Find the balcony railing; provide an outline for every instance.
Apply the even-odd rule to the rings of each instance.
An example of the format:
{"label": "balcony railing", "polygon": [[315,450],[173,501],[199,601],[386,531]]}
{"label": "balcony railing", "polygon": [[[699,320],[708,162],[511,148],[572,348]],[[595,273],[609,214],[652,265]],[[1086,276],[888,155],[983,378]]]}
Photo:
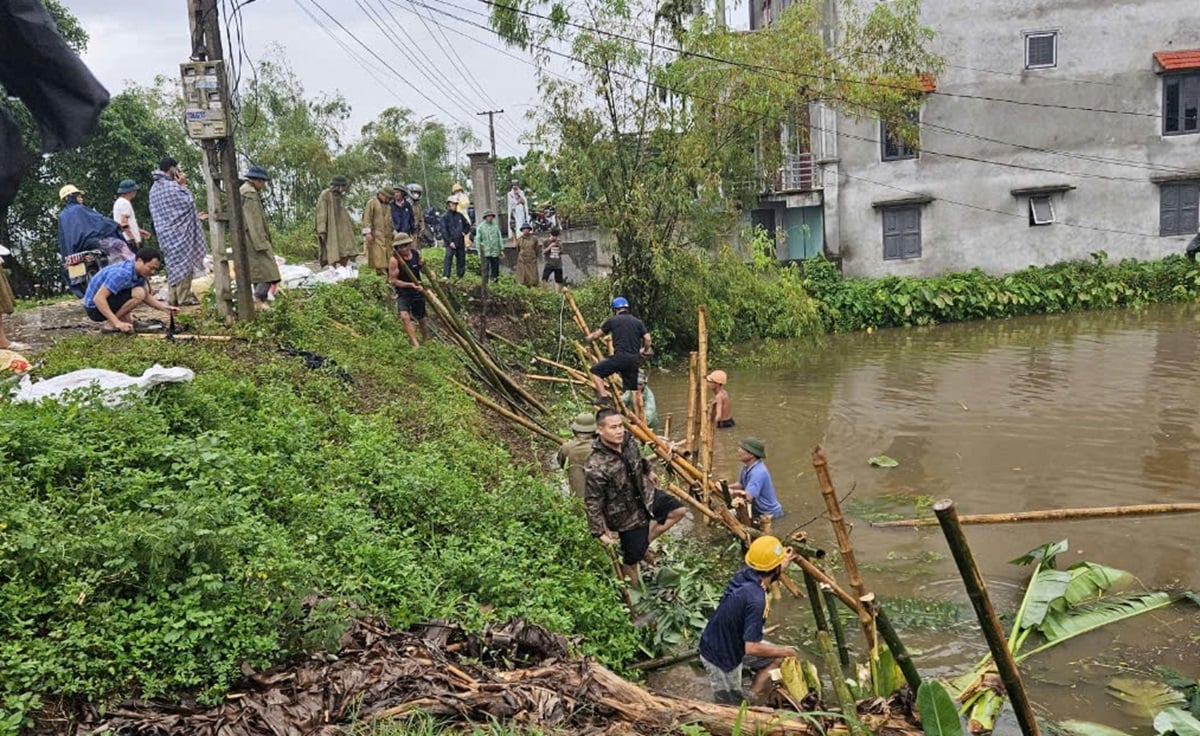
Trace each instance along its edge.
{"label": "balcony railing", "polygon": [[822,188],[822,169],[815,164],[812,153],[788,154],[782,166],[778,169],[776,179],[776,190],[781,192],[804,191],[810,191]]}

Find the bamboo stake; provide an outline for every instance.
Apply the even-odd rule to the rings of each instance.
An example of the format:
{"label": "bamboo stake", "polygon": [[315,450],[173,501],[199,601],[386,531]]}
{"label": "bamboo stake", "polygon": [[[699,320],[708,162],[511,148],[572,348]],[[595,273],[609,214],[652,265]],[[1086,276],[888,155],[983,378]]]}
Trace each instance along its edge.
{"label": "bamboo stake", "polygon": [[[704,305],[700,305],[698,309],[698,350],[697,373],[699,389],[699,395],[697,408],[701,418],[699,441],[699,451],[696,456],[697,465],[703,472],[706,477],[712,477],[711,456],[712,426],[708,415],[707,382],[706,377],[708,373],[707,360],[708,344],[706,322],[706,311]],[[703,495],[705,503],[710,503],[710,496],[707,486],[703,486]]]}
{"label": "bamboo stake", "polygon": [[851,736],[872,736],[872,732],[861,721],[858,716],[856,703],[843,676],[838,676],[839,670],[839,661],[834,652],[834,648],[828,632],[818,630],[817,637],[818,645],[825,661],[836,696]]}
{"label": "bamboo stake", "polygon": [[810,604],[812,611],[815,626],[817,630],[826,631],[830,630],[824,606],[824,598],[814,578],[805,571],[803,577]]}
{"label": "bamboo stake", "polygon": [[872,599],[869,603],[877,626],[902,673],[912,693],[916,694],[922,681],[918,671],[907,649],[902,643],[885,612],[876,600]]}
{"label": "bamboo stake", "polygon": [[991,602],[986,586],[979,572],[961,526],[952,499],[943,499],[935,504],[933,508],[959,570],[1007,693],[1024,736],[1040,736],[1039,728],[1018,670],[1008,646],[1005,635]]}
{"label": "bamboo stake", "polygon": [[447,377],[447,380],[472,396],[485,406],[540,436],[558,445],[562,445],[562,439],[548,430],[517,414],[501,406],[487,397],[452,378]]}
{"label": "bamboo stake", "polygon": [[[839,552],[846,569],[852,589],[860,600],[866,596],[867,592],[859,571],[853,549],[828,468],[826,456],[822,447],[818,445],[813,452],[812,461],[830,521],[839,545]],[[858,612],[861,626],[868,645],[868,651],[874,651],[877,641],[874,624],[869,611],[860,605]]]}
{"label": "bamboo stake", "polygon": [[689,374],[688,391],[687,422],[685,430],[685,444],[688,450],[693,453],[698,452],[698,440],[697,409],[696,405],[699,395],[699,389],[697,381],[698,354],[694,351],[689,354]]}
{"label": "bamboo stake", "polygon": [[680,654],[662,657],[633,664],[629,666],[629,670],[642,671],[651,671],[664,668],[672,665],[688,661],[699,656],[699,650],[692,650]]}
{"label": "bamboo stake", "polygon": [[720,521],[720,516],[709,508],[698,501],[682,488],[676,484],[669,483],[665,486],[667,491],[678,498],[691,506],[706,517],[716,521]]}
{"label": "bamboo stake", "polygon": [[[1050,521],[1066,521],[1127,516],[1136,516],[1200,512],[1200,503],[1175,503],[1173,504],[1149,504],[1120,506],[1053,509],[993,514],[962,515],[958,517],[958,522],[963,525],[974,524],[993,524]],[[933,526],[939,523],[937,517],[927,519],[910,519],[876,522],[872,522],[871,526],[880,528]]]}
{"label": "bamboo stake", "polygon": [[633,601],[632,596],[629,590],[627,581],[622,572],[621,564],[613,545],[609,545],[605,544],[604,546],[612,562],[615,575],[622,594],[623,599],[629,611],[631,621],[636,618],[636,614]]}
{"label": "bamboo stake", "polygon": [[837,645],[838,659],[843,667],[850,667],[850,661],[846,641],[844,627],[837,610],[837,601],[833,598],[823,596],[827,609],[830,623],[830,627]]}
{"label": "bamboo stake", "polygon": [[663,427],[663,436],[669,438],[671,435],[673,413],[666,413],[665,415]]}

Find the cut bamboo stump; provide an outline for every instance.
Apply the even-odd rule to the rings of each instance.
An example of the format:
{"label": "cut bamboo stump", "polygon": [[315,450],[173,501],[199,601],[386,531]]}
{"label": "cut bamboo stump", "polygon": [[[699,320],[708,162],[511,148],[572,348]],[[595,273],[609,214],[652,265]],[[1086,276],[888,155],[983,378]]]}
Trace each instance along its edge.
{"label": "cut bamboo stump", "polygon": [[[830,521],[839,545],[839,553],[845,566],[852,589],[860,600],[864,599],[868,593],[862,580],[853,549],[828,468],[827,458],[822,447],[817,445],[812,454],[812,461]],[[875,651],[877,639],[873,617],[869,608],[865,606],[858,606],[857,612],[870,653]]]}
{"label": "cut bamboo stump", "polygon": [[[965,525],[1020,523],[1048,521],[1069,521],[1102,518],[1177,514],[1200,512],[1200,503],[1178,503],[1174,504],[1151,504],[1120,506],[1054,509],[992,514],[963,515],[958,517],[958,523]],[[939,524],[938,518],[923,518],[872,522],[871,526],[876,528],[917,527],[935,526]]]}

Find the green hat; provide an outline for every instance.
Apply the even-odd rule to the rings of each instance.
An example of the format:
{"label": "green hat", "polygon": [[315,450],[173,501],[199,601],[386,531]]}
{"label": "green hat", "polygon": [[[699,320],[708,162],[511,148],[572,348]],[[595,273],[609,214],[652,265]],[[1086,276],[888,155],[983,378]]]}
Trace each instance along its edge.
{"label": "green hat", "polygon": [[569,428],[574,432],[583,433],[595,433],[596,429],[596,423],[595,416],[589,412],[585,412],[577,415],[572,421]]}
{"label": "green hat", "polygon": [[332,177],[330,182],[330,186],[342,185],[344,186],[348,185],[348,179],[344,176],[339,175]]}
{"label": "green hat", "polygon": [[119,184],[117,190],[117,194],[123,194],[140,190],[139,189],[139,185],[132,179],[124,179]]}
{"label": "green hat", "polygon": [[760,459],[765,459],[766,454],[764,443],[759,439],[752,437],[742,439],[739,443],[739,447],[749,453]]}

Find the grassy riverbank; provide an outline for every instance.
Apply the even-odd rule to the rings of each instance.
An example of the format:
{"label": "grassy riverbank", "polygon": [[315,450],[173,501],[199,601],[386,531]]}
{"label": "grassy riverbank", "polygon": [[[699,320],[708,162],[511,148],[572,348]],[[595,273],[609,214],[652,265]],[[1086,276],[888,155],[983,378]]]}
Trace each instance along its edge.
{"label": "grassy riverbank", "polygon": [[[447,618],[471,627],[518,615],[581,638],[582,649],[618,666],[636,657],[644,635],[631,628],[605,554],[588,533],[577,500],[562,497],[554,482],[535,467],[547,447],[494,422],[441,377],[463,375],[463,366],[449,349],[432,341],[414,352],[380,298],[383,283],[374,278],[281,300],[233,343],[181,343],[118,337],[67,340],[43,354],[43,377],[89,366],[139,373],[155,362],[193,368],[195,382],[164,387],[120,410],[89,404],[5,405],[0,415],[0,668],[1,733],[19,724],[44,696],[76,698],[102,704],[112,699],[195,693],[218,700],[246,665],[259,669],[335,641],[343,621],[355,612],[382,612],[398,628],[420,619]],[[277,351],[281,342],[332,357],[350,380]]]}

